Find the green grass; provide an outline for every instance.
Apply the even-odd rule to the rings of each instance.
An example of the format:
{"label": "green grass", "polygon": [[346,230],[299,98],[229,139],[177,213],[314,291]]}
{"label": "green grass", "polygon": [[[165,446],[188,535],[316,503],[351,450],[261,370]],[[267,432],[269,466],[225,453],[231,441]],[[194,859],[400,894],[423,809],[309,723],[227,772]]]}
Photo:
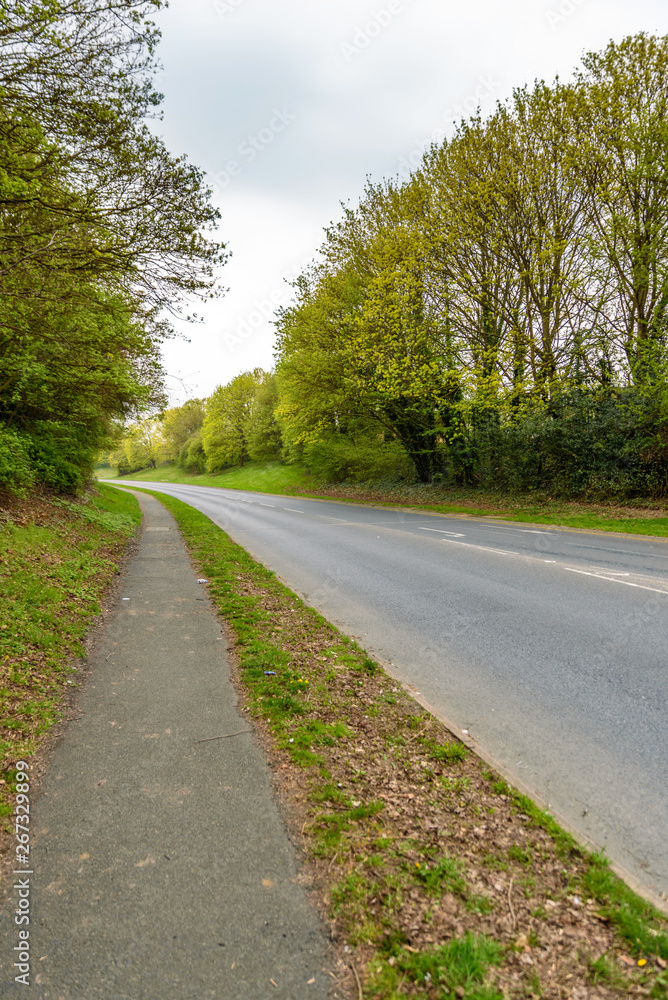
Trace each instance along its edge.
{"label": "green grass", "polygon": [[[491,771],[485,773],[497,795],[505,795],[512,799],[517,809],[527,816],[532,823],[546,830],[557,845],[561,854],[565,859],[576,853],[582,857],[586,865],[584,874],[570,885],[571,891],[596,900],[601,904],[601,915],[615,926],[633,954],[640,958],[647,954],[657,955],[664,960],[668,960],[668,936],[665,932],[663,918],[651,903],[639,896],[612,871],[606,858],[600,854],[593,854],[580,848],[572,836],[561,828],[551,816],[542,810],[528,797],[518,792]],[[517,847],[512,847],[507,854],[524,865],[530,864],[529,853]]]}
{"label": "green grass", "polygon": [[668,537],[668,517],[660,518],[607,517],[596,513],[571,515],[565,514],[552,514],[546,515],[538,511],[499,512],[492,509],[481,508],[477,509],[467,508],[460,505],[436,504],[434,505],[420,505],[419,509],[425,509],[438,513],[451,513],[524,523],[553,525],[578,529]]}
{"label": "green grass", "polygon": [[396,946],[391,949],[394,953],[390,958],[373,964],[374,968],[370,981],[371,995],[396,1000],[407,994],[401,989],[402,981],[407,980],[424,990],[424,995],[443,1000],[501,1000],[504,994],[483,984],[491,966],[501,964],[504,949],[495,941],[482,935],[467,934],[460,938],[452,940],[445,945],[415,954]]}
{"label": "green grass", "polygon": [[[297,467],[276,462],[268,463],[256,463],[249,463],[242,468],[234,468],[221,473],[207,473],[193,476],[185,473],[174,464],[164,464],[155,469],[148,469],[122,477],[128,480],[161,483],[179,483],[272,493],[281,493],[305,485],[308,477],[304,470]],[[114,470],[108,470],[110,475],[102,474],[107,470],[99,469],[95,473],[101,478],[117,478]]]}
{"label": "green grass", "polygon": [[3,623],[0,627],[0,755],[4,784],[0,786],[0,815],[11,813],[12,771],[14,761],[31,757],[59,715],[63,692],[72,682],[74,659],[84,655],[83,640],[100,608],[100,598],[118,570],[117,560],[140,520],[139,506],[133,496],[101,484],[95,493],[80,502],[59,500],[16,511],[3,522],[0,531],[0,576],[3,595]]}

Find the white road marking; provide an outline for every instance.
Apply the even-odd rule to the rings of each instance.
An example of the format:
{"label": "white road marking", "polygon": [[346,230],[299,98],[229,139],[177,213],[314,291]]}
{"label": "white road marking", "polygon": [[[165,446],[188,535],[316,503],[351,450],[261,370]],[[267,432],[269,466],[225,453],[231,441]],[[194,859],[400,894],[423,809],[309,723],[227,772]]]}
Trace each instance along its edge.
{"label": "white road marking", "polygon": [[557,565],[563,570],[580,574],[615,583],[662,594],[668,596],[668,580],[665,584],[665,589],[650,586],[645,584],[635,583],[625,579],[620,579],[621,571],[614,571],[603,573],[592,572],[566,566],[553,560],[543,560],[534,556],[481,546],[443,537],[442,541],[462,546],[475,548],[479,550],[516,557],[523,560],[534,561]]}
{"label": "white road marking", "polygon": [[302,511],[290,508],[283,508],[284,510],[298,513],[303,514],[304,512]]}
{"label": "white road marking", "polygon": [[435,532],[444,534],[449,535],[455,538],[462,538],[467,537],[462,533],[457,533],[449,531],[442,529],[436,529],[424,527],[419,527],[419,530],[423,530]]}
{"label": "white road marking", "polygon": [[668,581],[666,584],[666,589],[660,589],[644,585],[598,573],[590,572],[569,567],[563,567],[566,571],[597,578],[609,582],[615,583],[662,594],[668,596]]}
{"label": "white road marking", "polygon": [[276,506],[274,505],[268,504],[260,502],[259,505],[267,507],[273,508]]}
{"label": "white road marking", "polygon": [[477,545],[473,543],[468,543],[449,538],[443,538],[442,541],[466,547],[471,547],[481,551],[484,551],[512,556],[518,556],[521,558],[526,558],[521,554],[515,553],[504,550],[483,546]]}

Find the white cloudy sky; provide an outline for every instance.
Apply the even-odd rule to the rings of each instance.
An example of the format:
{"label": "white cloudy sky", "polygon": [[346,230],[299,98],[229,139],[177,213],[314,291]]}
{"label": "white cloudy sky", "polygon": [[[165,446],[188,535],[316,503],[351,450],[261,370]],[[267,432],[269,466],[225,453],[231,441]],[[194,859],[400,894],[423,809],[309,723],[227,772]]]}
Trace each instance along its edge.
{"label": "white cloudy sky", "polygon": [[257,366],[272,368],[274,331],[271,321],[274,307],[290,300],[288,283],[317,252],[325,226],[340,215],[340,201],[357,203],[368,174],[374,180],[407,172],[409,162],[440,128],[450,133],[453,121],[481,106],[483,113],[518,86],[538,78],[569,77],[583,51],[603,48],[609,39],[640,31],[668,33],[668,6],[664,0],[368,0],[171,0],[171,6],[158,17],[163,34],[161,53],[164,70],[158,85],[165,95],[163,133],[169,147],[206,170],[222,215],[221,236],[234,255],[220,275],[229,293],[203,311],[204,324],[183,328],[191,342],[169,341],[163,352],[174,404],[194,395],[206,396],[240,372]]}

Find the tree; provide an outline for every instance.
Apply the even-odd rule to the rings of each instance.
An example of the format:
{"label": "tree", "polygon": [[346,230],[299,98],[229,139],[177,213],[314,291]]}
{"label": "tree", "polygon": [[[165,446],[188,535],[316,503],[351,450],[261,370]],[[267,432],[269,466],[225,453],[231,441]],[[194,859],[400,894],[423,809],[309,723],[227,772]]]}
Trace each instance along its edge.
{"label": "tree", "polygon": [[287,453],[295,457],[300,456],[305,445],[332,434],[343,433],[366,412],[354,376],[354,367],[350,347],[355,322],[364,301],[365,289],[364,281],[353,267],[335,272],[314,269],[296,282],[297,304],[280,311],[277,322],[277,369],[278,405],[276,411],[281,427]]}
{"label": "tree", "polygon": [[207,470],[214,472],[235,465],[243,466],[249,457],[249,432],[255,394],[262,383],[265,373],[258,368],[252,371],[241,374],[226,385],[217,388],[207,402],[206,414],[202,429],[202,440],[207,462]]}
{"label": "tree", "polygon": [[[214,271],[225,259],[224,247],[209,236],[218,219],[199,170],[169,153],[146,122],[161,100],[151,83],[158,34],[149,16],[162,6],[162,0],[71,0],[59,6],[50,0],[0,1],[0,436],[18,435],[39,466],[39,479],[58,488],[76,488],[90,471],[92,458],[116,418],[123,420],[144,407],[163,405],[158,345],[170,329],[163,312],[179,310],[188,295],[215,295]],[[11,484],[10,472],[1,481]]]}
{"label": "tree", "polygon": [[164,440],[164,457],[169,461],[176,461],[185,445],[201,430],[205,416],[206,399],[193,399],[187,401],[183,405],[166,410],[162,415],[162,432]]}
{"label": "tree", "polygon": [[148,468],[156,468],[164,450],[164,440],[162,435],[161,420],[157,417],[150,417],[139,421],[131,427],[124,441],[124,449],[129,468],[133,471]]}
{"label": "tree", "polygon": [[592,248],[592,264],[602,265],[614,278],[614,307],[607,317],[617,336],[633,377],[641,382],[649,376],[656,347],[665,342],[668,301],[668,143],[668,35],[660,38],[643,33],[610,43],[602,53],[587,53],[577,77],[579,101],[573,114],[578,135],[578,165],[582,184],[588,195],[597,242]]}
{"label": "tree", "polygon": [[268,461],[275,460],[281,457],[282,447],[282,438],[280,425],[276,417],[276,411],[278,404],[278,388],[276,378],[273,373],[265,373],[260,383],[257,387],[252,405],[248,426],[248,449],[249,457],[254,461]]}
{"label": "tree", "polygon": [[597,493],[666,489],[665,455],[668,354],[668,39],[642,34],[587,55],[572,85],[539,83],[517,90],[488,117],[461,123],[452,140],[428,151],[420,168],[406,183],[368,184],[358,207],[344,209],[341,220],[326,230],[320,257],[296,284],[296,303],[279,315],[277,358],[278,408],[287,455],[305,458],[329,473],[351,475],[356,450],[359,469],[372,467],[361,452],[382,440],[400,440],[420,480],[428,483],[436,473],[461,481]]}
{"label": "tree", "polygon": [[[148,15],[163,6],[162,0],[70,0],[64,6],[41,0],[18,4],[0,0],[0,87],[2,98],[0,137],[9,184],[2,203],[5,217],[0,222],[2,273],[25,273],[20,295],[30,295],[36,278],[45,271],[110,278],[154,305],[173,309],[184,294],[213,293],[213,269],[226,259],[222,247],[200,235],[214,228],[220,216],[209,203],[201,172],[181,158],[171,157],[158,137],[147,126],[146,117],[154,112],[161,98],[151,84],[158,33]],[[11,247],[9,261],[2,259]]]}

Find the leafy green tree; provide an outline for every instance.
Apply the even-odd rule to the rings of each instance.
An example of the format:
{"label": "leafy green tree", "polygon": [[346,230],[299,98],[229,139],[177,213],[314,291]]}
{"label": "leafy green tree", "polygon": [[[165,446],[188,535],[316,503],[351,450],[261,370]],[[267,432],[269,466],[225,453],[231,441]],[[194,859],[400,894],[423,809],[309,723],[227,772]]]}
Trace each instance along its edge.
{"label": "leafy green tree", "polygon": [[147,468],[156,468],[163,454],[164,442],[160,418],[156,416],[145,418],[132,425],[124,441],[124,449],[129,468],[134,471]]}
{"label": "leafy green tree", "polygon": [[226,385],[217,388],[207,402],[206,414],[202,429],[202,441],[206,457],[208,471],[219,471],[229,466],[243,466],[249,458],[249,434],[256,392],[263,382],[264,372],[260,368],[241,374]]}
{"label": "leafy green tree", "polygon": [[[215,295],[214,271],[225,259],[224,247],[209,235],[219,219],[198,169],[170,155],[146,122],[161,100],[151,83],[158,34],[149,17],[162,6],[161,0],[70,0],[62,6],[48,0],[0,1],[0,436],[20,435],[27,455],[34,454],[41,480],[57,488],[77,488],[90,471],[92,458],[114,422],[149,406],[163,405],[159,343],[170,330],[162,311],[179,310],[188,295]],[[12,485],[9,472],[2,481]]]}
{"label": "leafy green tree", "polygon": [[192,399],[180,406],[168,409],[162,414],[162,431],[164,442],[164,456],[166,460],[173,462],[177,460],[183,448],[201,429],[204,422],[206,399]]}
{"label": "leafy green tree", "polygon": [[352,423],[356,424],[366,410],[354,377],[354,368],[350,347],[356,319],[360,313],[365,293],[364,282],[352,267],[333,273],[313,271],[299,279],[296,285],[297,303],[292,307],[282,310],[277,321],[277,369],[278,405],[276,411],[281,427],[286,454],[293,459],[301,457],[305,445],[331,435],[345,433]]}
{"label": "leafy green tree", "polygon": [[252,461],[268,461],[280,459],[282,451],[282,438],[280,425],[276,416],[276,411],[278,404],[278,388],[275,375],[271,373],[266,373],[257,387],[252,405],[248,428],[248,454]]}
{"label": "leafy green tree", "polygon": [[668,36],[657,37],[642,33],[608,45],[602,53],[587,53],[577,77],[579,103],[574,116],[578,139],[578,165],[582,183],[589,196],[596,241],[590,263],[613,277],[614,292],[607,315],[634,378],[644,380],[649,374],[657,345],[665,342],[668,295],[668,113]]}

